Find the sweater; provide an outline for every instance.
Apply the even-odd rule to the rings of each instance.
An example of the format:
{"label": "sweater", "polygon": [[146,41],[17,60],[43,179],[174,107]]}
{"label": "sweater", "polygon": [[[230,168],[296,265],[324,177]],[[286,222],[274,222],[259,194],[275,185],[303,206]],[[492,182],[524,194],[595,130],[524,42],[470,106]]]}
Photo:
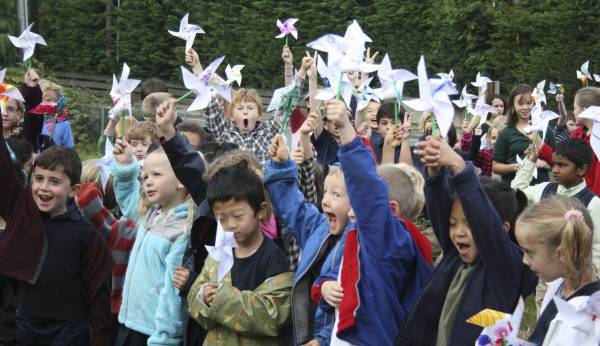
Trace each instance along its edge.
{"label": "sweater", "polygon": [[102,195],[96,183],[89,183],[87,184],[82,184],[79,190],[77,204],[83,214],[105,238],[111,250],[113,261],[112,273],[111,302],[111,310],[113,314],[118,314],[121,303],[121,297],[129,256],[134,244],[136,232],[136,223],[125,218],[116,219],[109,210],[104,207],[102,200]]}
{"label": "sweater", "polygon": [[499,217],[477,177],[472,163],[468,162],[465,168],[462,172],[452,176],[445,168],[437,176],[427,177],[425,191],[428,214],[437,238],[444,253],[442,261],[435,269],[429,282],[414,307],[405,326],[396,339],[396,345],[425,346],[435,345],[439,321],[448,289],[459,267],[463,263],[449,235],[449,220],[453,192],[457,195],[469,224],[473,239],[477,247],[479,256],[473,264],[475,266],[460,302],[453,328],[449,335],[448,345],[453,346],[472,345],[481,332],[482,328],[465,322],[468,318],[486,308],[512,313],[520,296],[527,296],[534,291],[538,279],[522,262],[523,252],[512,242],[503,227]]}

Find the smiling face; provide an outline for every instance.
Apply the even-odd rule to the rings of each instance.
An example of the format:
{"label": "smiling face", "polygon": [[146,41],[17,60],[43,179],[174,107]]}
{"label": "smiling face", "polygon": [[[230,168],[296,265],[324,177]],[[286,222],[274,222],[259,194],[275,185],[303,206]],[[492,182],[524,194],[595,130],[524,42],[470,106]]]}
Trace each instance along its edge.
{"label": "smiling face", "polygon": [[557,183],[561,184],[569,188],[577,185],[582,182],[583,177],[587,171],[587,165],[583,165],[578,168],[575,163],[569,160],[564,156],[554,153],[552,156],[553,163],[552,170],[553,175]]}
{"label": "smiling face", "polygon": [[371,101],[370,100],[367,106],[367,113],[369,121],[369,125],[371,126],[372,130],[376,130],[378,127],[378,125],[376,117],[378,111],[381,105],[379,102]]}
{"label": "smiling face", "polygon": [[134,151],[134,153],[138,161],[144,160],[146,156],[148,149],[152,143],[150,137],[151,136],[147,136],[142,139],[132,139],[130,144],[132,147]]}
{"label": "smiling face", "polygon": [[251,132],[255,127],[260,118],[257,104],[254,102],[249,102],[243,101],[237,103],[233,105],[232,113],[234,122],[236,126],[242,133],[247,134]]}
{"label": "smiling face", "polygon": [[382,138],[386,138],[387,133],[393,126],[393,120],[390,120],[392,119],[386,117],[382,117],[379,121],[378,126],[378,131]]}
{"label": "smiling face", "polygon": [[496,116],[497,114],[499,116],[504,114],[504,110],[505,108],[503,100],[499,98],[492,99],[491,106],[495,108],[496,112]]}
{"label": "smiling face", "polygon": [[237,244],[241,246],[250,246],[260,238],[261,234],[259,229],[259,225],[264,216],[264,207],[257,214],[247,201],[238,201],[231,199],[227,201],[215,201],[212,206],[213,214],[216,215],[222,226],[224,231],[233,233]]}
{"label": "smiling face", "polygon": [[6,113],[2,112],[2,121],[4,129],[13,129],[17,124],[23,116],[23,112],[20,110],[16,100],[11,98],[6,103]]}
{"label": "smiling face", "polygon": [[518,242],[524,252],[523,263],[529,267],[542,281],[549,282],[564,276],[566,270],[564,264],[560,261],[557,249],[551,247],[544,243],[538,241],[538,236],[535,230],[533,230],[525,224],[518,222],[516,225],[515,234]]}
{"label": "smiling face", "polygon": [[348,216],[351,209],[349,198],[346,191],[343,178],[337,173],[329,173],[325,179],[324,184],[324,194],[322,202],[322,209],[324,214],[328,221],[331,233],[337,235],[342,233],[346,227],[348,220]]}
{"label": "smiling face", "polygon": [[143,189],[146,196],[151,204],[156,204],[162,207],[163,209],[168,210],[184,202],[185,190],[183,186],[177,179],[171,167],[167,156],[161,152],[154,152],[146,157],[143,169],[143,174],[142,178],[143,184]]}
{"label": "smiling face", "polygon": [[533,100],[530,94],[520,94],[515,96],[514,103],[515,113],[517,114],[519,121],[529,121],[531,116],[531,112],[533,105]]}
{"label": "smiling face", "polygon": [[452,203],[452,206],[450,216],[450,227],[449,231],[450,239],[456,248],[463,262],[471,264],[478,258],[478,250],[473,238],[469,225],[459,200],[455,199]]}
{"label": "smiling face", "polygon": [[64,214],[67,210],[66,204],[68,198],[72,198],[76,195],[77,185],[71,185],[71,181],[64,173],[61,166],[54,170],[49,170],[36,166],[32,172],[31,181],[32,195],[35,203],[40,211],[47,214],[52,217]]}

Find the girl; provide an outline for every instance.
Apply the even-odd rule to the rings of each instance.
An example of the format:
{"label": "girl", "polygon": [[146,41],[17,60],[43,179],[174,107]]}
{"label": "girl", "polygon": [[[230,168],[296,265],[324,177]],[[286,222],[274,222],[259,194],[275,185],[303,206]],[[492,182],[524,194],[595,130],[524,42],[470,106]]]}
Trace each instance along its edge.
{"label": "girl", "polygon": [[181,264],[187,247],[195,209],[187,191],[177,179],[170,165],[167,156],[161,148],[155,150],[146,156],[143,171],[143,192],[148,203],[141,202],[137,214],[135,211],[140,200],[139,164],[134,155],[132,147],[125,141],[120,139],[115,142],[114,160],[111,166],[111,172],[114,176],[114,188],[118,204],[124,215],[133,215],[138,226],[126,273],[121,306],[118,318],[121,325],[115,345],[135,345],[158,344],[179,345],[183,338],[183,314],[179,292],[171,281],[177,266]]}
{"label": "girl", "polygon": [[[498,138],[494,146],[493,161],[492,168],[493,172],[502,176],[502,181],[509,185],[519,168],[517,161],[517,156],[524,158],[524,153],[531,143],[534,137],[534,133],[528,134],[525,130],[529,125],[533,103],[532,95],[533,89],[528,85],[523,84],[515,87],[510,93],[507,121],[507,127],[499,133]],[[545,141],[551,148],[546,147],[545,151],[542,157],[536,164],[538,171],[538,177],[532,181],[532,185],[538,184],[549,180],[548,171],[550,169],[551,155],[546,155],[547,151],[555,147],[555,141],[552,131],[547,131]]]}
{"label": "girl", "polygon": [[468,345],[474,343],[482,329],[466,322],[469,317],[486,308],[502,311],[513,311],[519,296],[527,296],[535,290],[536,277],[522,262],[522,252],[511,240],[509,234],[512,222],[526,202],[524,196],[499,182],[488,179],[480,182],[471,163],[466,163],[441,137],[432,137],[425,142],[418,143],[418,153],[427,167],[428,174],[425,189],[427,211],[435,233],[444,253],[443,259],[432,274],[431,279],[418,299],[403,329],[396,340],[396,345]]}
{"label": "girl", "polygon": [[542,312],[534,331],[528,340],[536,344],[551,345],[597,345],[598,339],[590,344],[590,335],[580,330],[568,327],[557,315],[557,308],[552,297],[559,297],[577,306],[584,306],[590,295],[600,290],[600,284],[596,270],[592,262],[592,220],[584,206],[575,199],[563,196],[556,197],[542,201],[529,207],[519,218],[516,225],[516,237],[524,252],[523,262],[545,282],[549,282],[542,306]]}
{"label": "girl", "polygon": [[53,130],[53,140],[55,144],[65,146],[71,148],[75,147],[73,136],[68,115],[68,109],[66,105],[66,99],[62,92],[61,87],[54,83],[43,83],[42,93],[43,91],[43,102],[63,104],[64,102],[64,108],[57,118],[55,123],[53,124],[53,120],[49,120],[45,122],[42,131],[43,135],[49,136]]}
{"label": "girl", "polygon": [[[572,138],[584,140],[586,144],[590,145],[591,130],[593,126],[593,120],[580,118],[577,116],[590,106],[600,106],[600,88],[594,87],[586,87],[579,90],[576,94],[574,101],[574,113],[579,127],[572,134]],[[600,178],[596,177],[597,173],[600,169],[597,155],[594,153],[591,165],[586,174],[585,178],[587,186],[598,195],[600,195]]]}
{"label": "girl", "polygon": [[17,138],[21,137],[20,130],[19,132],[18,124],[23,118],[25,111],[25,107],[22,102],[12,98],[9,98],[6,102],[5,112],[4,109],[2,113],[3,132],[4,138],[17,137]]}
{"label": "girl", "polygon": [[[486,104],[490,105],[496,109],[495,114],[491,114],[488,118],[486,122],[489,126],[499,117],[504,117],[507,109],[507,103],[505,97],[501,95],[497,94],[491,94],[486,99]],[[486,132],[484,128],[484,133]]]}

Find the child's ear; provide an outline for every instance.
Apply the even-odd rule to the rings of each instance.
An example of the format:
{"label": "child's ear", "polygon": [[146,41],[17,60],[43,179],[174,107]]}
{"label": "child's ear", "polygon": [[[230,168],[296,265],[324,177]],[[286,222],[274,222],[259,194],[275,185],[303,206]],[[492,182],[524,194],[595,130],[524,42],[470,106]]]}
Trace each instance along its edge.
{"label": "child's ear", "polygon": [[391,200],[393,201],[389,201],[390,208],[392,212],[392,214],[396,217],[401,217],[400,215],[399,208],[400,210],[399,205],[397,201]]}
{"label": "child's ear", "polygon": [[589,168],[590,167],[586,164],[576,165],[576,172],[580,177],[584,177],[586,174]]}
{"label": "child's ear", "polygon": [[262,202],[260,206],[259,210],[257,214],[257,219],[258,219],[260,223],[266,223],[267,221],[268,206],[266,202]]}
{"label": "child's ear", "polygon": [[74,198],[78,195],[80,188],[81,185],[79,184],[73,184],[75,185],[71,185],[71,190],[68,195],[69,198]]}
{"label": "child's ear", "polygon": [[506,222],[503,222],[502,226],[504,230],[507,234],[510,232],[511,226],[509,222],[508,221],[504,221]]}

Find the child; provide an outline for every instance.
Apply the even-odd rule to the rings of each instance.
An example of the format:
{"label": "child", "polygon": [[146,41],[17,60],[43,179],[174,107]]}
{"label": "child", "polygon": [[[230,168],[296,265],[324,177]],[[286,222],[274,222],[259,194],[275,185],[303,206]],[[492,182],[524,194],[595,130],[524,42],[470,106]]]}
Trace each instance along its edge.
{"label": "child", "polygon": [[24,115],[25,111],[25,107],[22,102],[12,98],[9,98],[6,102],[6,106],[5,108],[6,112],[2,112],[3,134],[4,138],[9,138],[15,136],[19,137],[20,133],[18,125],[22,119]]}
{"label": "child", "polygon": [[[371,142],[375,151],[377,159],[377,163],[381,163],[384,144],[384,140],[389,129],[394,130],[394,102],[383,102],[379,108],[376,116],[377,124],[377,128],[371,136]],[[398,162],[400,157],[400,147],[396,147],[394,150],[394,163]],[[404,109],[400,108],[399,113],[399,121],[403,122],[405,113]]]}
{"label": "child", "polygon": [[[593,120],[580,118],[577,116],[590,106],[600,106],[600,88],[596,87],[586,87],[581,89],[576,93],[574,101],[574,114],[577,120],[579,127],[571,134],[572,138],[584,140],[587,145],[590,145],[591,131],[593,124]],[[600,170],[600,166],[597,155],[593,153],[592,161],[585,177],[586,184],[596,195],[600,195],[600,179],[597,175]]]}
{"label": "child", "polygon": [[142,165],[151,144],[157,144],[159,141],[159,136],[157,127],[154,122],[146,121],[138,123],[129,130],[125,139],[131,146],[138,162]]}
{"label": "child", "polygon": [[320,283],[327,273],[339,265],[343,251],[345,239],[344,235],[349,231],[348,214],[351,209],[343,178],[343,174],[339,166],[332,165],[324,183],[324,194],[321,205],[322,213],[313,204],[305,202],[305,198],[297,185],[298,176],[295,162],[289,159],[282,137],[276,136],[269,151],[273,159],[267,165],[265,175],[265,183],[276,215],[280,217],[288,230],[297,240],[302,253],[294,279],[292,300],[294,340],[296,344],[304,344],[315,340],[324,345],[329,344],[333,325],[333,311],[324,311],[318,299],[313,300],[311,286],[316,285],[316,291],[320,291]]}
{"label": "child", "polygon": [[553,297],[559,297],[576,306],[585,306],[589,296],[600,290],[596,269],[592,262],[592,224],[591,219],[584,206],[575,199],[564,196],[557,196],[542,201],[529,207],[519,218],[516,225],[516,236],[524,252],[523,262],[535,272],[541,281],[548,282],[549,286],[545,296],[541,315],[531,336],[528,341],[540,345],[582,345],[597,345],[598,340],[593,340],[594,332],[579,330],[575,327],[569,327],[558,313]]}
{"label": "child", "polygon": [[[533,177],[533,171],[538,154],[537,148],[532,147],[527,158],[512,182],[511,187],[520,189],[525,193],[530,204],[536,203],[543,199],[551,197],[558,194],[576,198],[586,207],[592,218],[595,228],[600,227],[600,199],[586,186],[584,178],[590,166],[593,154],[591,148],[582,141],[575,139],[568,139],[558,144],[553,155],[553,167],[552,171],[555,181],[528,186]],[[596,232],[593,238],[593,261],[595,265],[600,267],[600,233]]]}
{"label": "child", "polygon": [[[492,176],[493,156],[493,149],[498,137],[499,131],[498,127],[492,125],[487,127],[485,123],[481,126],[476,128],[473,134],[470,129],[464,132],[460,142],[462,152],[470,152],[470,156],[475,166],[480,169],[480,175],[490,177]],[[486,146],[481,149],[481,142],[484,127],[488,129],[486,133]]]}
{"label": "child", "polygon": [[[234,93],[232,100],[231,110],[233,122],[226,121],[222,108],[214,98],[207,108],[203,112],[207,122],[207,127],[216,138],[218,140],[238,144],[241,149],[248,151],[256,155],[263,168],[268,159],[268,155],[267,151],[270,139],[279,131],[282,119],[276,114],[269,120],[265,121],[261,121],[262,111],[262,105],[256,90],[241,88]],[[302,88],[307,71],[311,66],[313,62],[313,57],[307,56],[302,59],[302,64],[295,82],[295,89],[289,92],[296,97],[296,103],[301,97]]]}
{"label": "child", "polygon": [[25,109],[22,136],[33,146],[35,154],[41,151],[45,141],[47,142],[44,136],[41,135],[43,124],[43,117],[38,115],[29,113],[29,111],[42,102],[42,91],[39,85],[39,76],[34,69],[29,69],[24,76],[24,81],[19,88],[20,91],[25,101],[24,103]]}
{"label": "child", "polygon": [[201,144],[208,141],[207,138],[208,135],[204,129],[196,122],[189,121],[185,121],[177,126],[177,128],[182,135],[186,137],[191,146],[197,150]]}
{"label": "child", "polygon": [[56,119],[56,122],[52,119],[45,122],[42,131],[42,135],[49,136],[53,130],[54,135],[52,139],[56,145],[66,146],[71,148],[75,147],[73,136],[68,115],[67,103],[66,99],[62,93],[62,89],[55,83],[48,82],[43,84],[42,92],[43,94],[43,102],[48,102],[57,104],[64,107]]}
{"label": "child", "polygon": [[571,112],[567,112],[566,107],[564,101],[564,94],[558,93],[555,98],[558,108],[560,116],[554,128],[554,134],[557,144],[571,137],[571,133],[576,130],[577,126],[574,114]]}
{"label": "child", "polygon": [[242,165],[233,165],[217,171],[208,182],[207,198],[212,210],[225,232],[233,232],[237,247],[233,249],[233,265],[219,283],[217,277],[220,264],[211,257],[207,257],[201,273],[193,284],[188,297],[189,315],[209,331],[203,345],[281,345],[286,343],[281,331],[289,323],[292,276],[284,254],[270,238],[264,236],[258,225],[266,220],[265,209],[267,205],[262,183],[258,175]]}
{"label": "child", "polygon": [[[377,175],[375,162],[370,151],[357,135],[350,122],[345,105],[341,101],[329,100],[327,106],[327,115],[340,131],[340,149],[338,154],[343,172],[345,184],[356,222],[345,236],[345,244],[341,264],[337,264],[338,271],[334,271],[337,281],[327,281],[321,285],[321,293],[325,302],[335,309],[336,319],[332,335],[332,343],[339,342],[357,345],[371,344],[376,345],[389,345],[405,322],[407,315],[425,283],[429,278],[430,270],[419,253],[411,236],[403,223],[395,217],[394,210],[404,203],[389,200],[388,184],[406,183],[410,185],[410,178],[406,175],[399,181],[386,181]],[[408,208],[404,206],[405,211],[414,208],[414,203],[408,203]],[[396,210],[401,213],[401,207]]]}
{"label": "child", "polygon": [[133,148],[125,141],[120,139],[115,142],[114,160],[111,166],[111,172],[114,176],[114,189],[120,209],[127,218],[138,224],[134,246],[129,258],[123,291],[121,308],[119,314],[120,328],[115,345],[165,344],[174,345],[181,343],[183,334],[181,302],[178,292],[172,282],[172,278],[176,267],[182,262],[185,250],[188,246],[190,229],[192,225],[195,209],[187,191],[175,176],[165,153],[159,148],[146,156],[142,177],[144,194],[147,200],[140,203],[139,163],[133,154]]}
{"label": "child", "polygon": [[427,166],[428,175],[425,190],[428,215],[444,254],[442,260],[433,273],[430,281],[415,305],[406,324],[396,340],[396,345],[469,345],[474,343],[482,329],[465,321],[486,307],[501,311],[513,311],[519,296],[526,296],[533,292],[535,285],[535,276],[521,262],[522,252],[510,239],[508,232],[511,228],[511,222],[518,213],[518,199],[514,191],[499,182],[489,182],[487,188],[482,187],[471,163],[466,162],[441,138],[434,137],[418,144],[418,153]]}
{"label": "child", "polygon": [[[524,129],[529,126],[533,104],[532,94],[533,90],[529,85],[522,84],[514,87],[510,94],[507,121],[507,127],[500,132],[493,151],[493,163],[492,168],[493,172],[502,176],[502,181],[509,186],[519,168],[516,158],[518,154],[523,159],[525,151],[530,144],[535,135],[534,133],[528,134]],[[550,158],[543,154],[540,160],[535,164],[539,169],[537,178],[531,183],[535,184],[549,180],[548,171]],[[545,141],[552,149],[556,145],[552,131],[547,131]],[[541,132],[539,135],[541,139]]]}
{"label": "child", "polygon": [[2,256],[0,263],[0,274],[16,280],[16,303],[17,307],[16,326],[17,343],[28,344],[51,343],[58,340],[67,344],[86,345],[107,345],[110,341],[110,289],[108,285],[111,265],[110,253],[102,237],[82,218],[72,200],[78,188],[81,166],[81,161],[73,149],[58,146],[48,149],[37,157],[32,167],[31,186],[23,187],[14,172],[4,137],[0,137],[0,180],[5,184],[0,199],[0,216],[8,221],[0,242],[0,252]]}

